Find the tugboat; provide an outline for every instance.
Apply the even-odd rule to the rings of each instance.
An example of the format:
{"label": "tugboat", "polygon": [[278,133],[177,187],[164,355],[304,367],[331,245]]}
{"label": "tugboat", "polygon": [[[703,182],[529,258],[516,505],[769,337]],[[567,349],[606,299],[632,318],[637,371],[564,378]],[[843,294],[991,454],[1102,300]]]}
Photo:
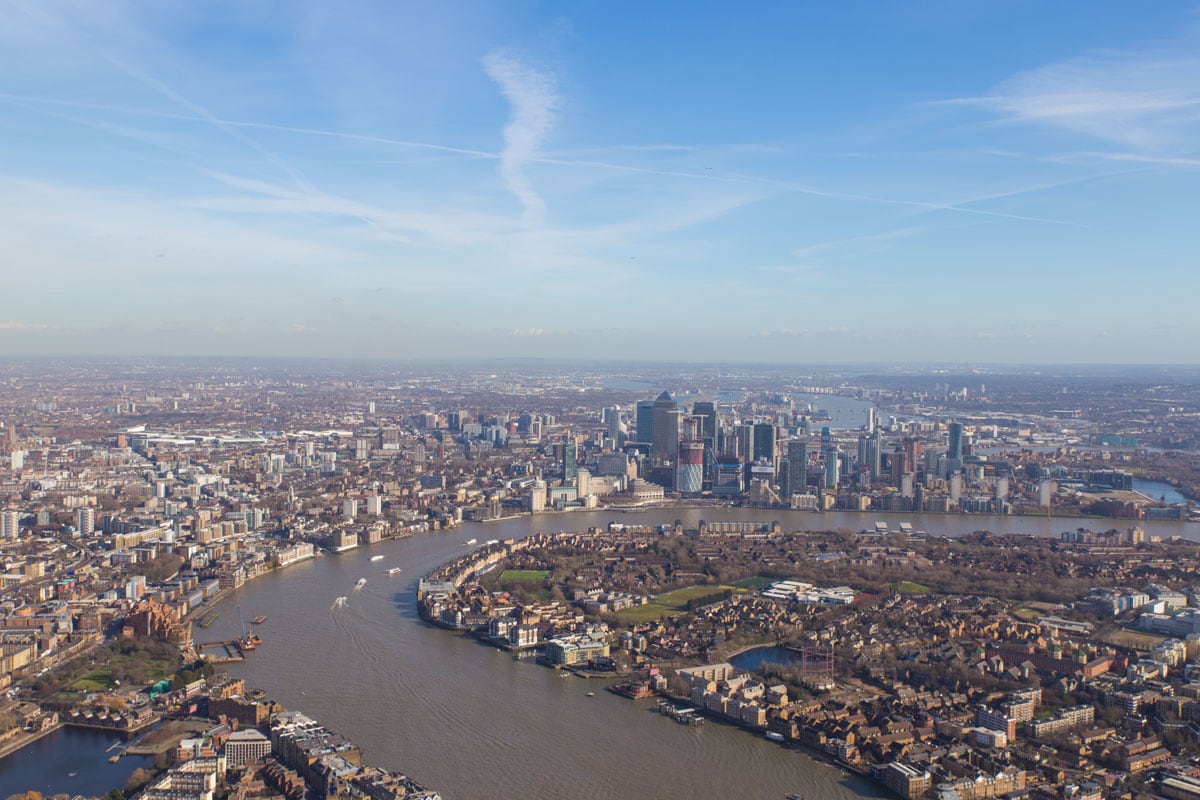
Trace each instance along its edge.
{"label": "tugboat", "polygon": [[247,630],[240,606],[237,607],[239,621],[242,631],[242,636],[237,641],[238,647],[245,651],[253,650],[262,642],[261,638],[251,630]]}

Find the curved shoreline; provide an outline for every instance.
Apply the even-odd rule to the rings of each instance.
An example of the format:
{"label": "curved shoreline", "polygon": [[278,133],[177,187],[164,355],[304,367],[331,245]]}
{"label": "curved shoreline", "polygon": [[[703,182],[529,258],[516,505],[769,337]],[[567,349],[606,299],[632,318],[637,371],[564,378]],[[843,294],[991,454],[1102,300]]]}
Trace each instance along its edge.
{"label": "curved shoreline", "polygon": [[[520,540],[509,539],[481,548],[442,564],[418,581],[417,595],[418,603],[418,615],[431,626],[444,630],[452,630],[467,636],[475,636],[475,631],[448,626],[436,620],[426,618],[420,601],[422,584],[436,575],[442,575],[437,580],[452,583],[457,586],[478,572],[479,557],[483,556],[485,562],[495,562],[511,555],[521,548],[512,547]],[[876,780],[868,767],[839,761],[821,748],[798,739],[789,739],[778,743],[783,747],[803,754],[815,762],[834,768],[847,777],[853,776],[867,779],[880,786],[885,785]],[[735,718],[719,714],[703,707],[695,707],[696,712],[717,722],[750,734],[761,733],[759,729],[745,725]],[[745,645],[727,654],[722,654],[722,660],[729,660],[744,652],[764,647],[777,647],[783,645],[768,642]],[[663,692],[658,697],[695,706],[689,698]],[[573,667],[565,666],[556,668],[585,679],[602,676],[579,675]],[[540,534],[545,537],[556,534]]]}

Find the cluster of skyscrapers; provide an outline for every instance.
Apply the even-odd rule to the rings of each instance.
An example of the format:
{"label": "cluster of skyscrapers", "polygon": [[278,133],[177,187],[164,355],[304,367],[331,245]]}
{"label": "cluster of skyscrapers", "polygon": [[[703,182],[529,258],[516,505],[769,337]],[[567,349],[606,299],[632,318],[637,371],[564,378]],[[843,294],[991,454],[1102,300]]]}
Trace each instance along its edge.
{"label": "cluster of skyscrapers", "polygon": [[[892,485],[908,498],[921,488],[915,484],[919,473],[930,479],[949,480],[959,474],[963,465],[964,445],[963,424],[956,422],[948,423],[949,443],[947,450],[926,451],[918,435],[906,435],[885,441],[873,408],[868,410],[857,434],[857,448],[842,449],[852,441],[853,432],[843,431],[836,437],[829,426],[810,429],[810,419],[785,406],[766,415],[733,421],[719,415],[714,401],[698,400],[687,410],[665,390],[656,399],[639,401],[634,410],[632,434],[619,408],[611,407],[603,411],[604,430],[613,447],[638,458],[640,476],[671,491],[684,495],[709,492],[718,497],[748,496],[767,503],[816,502],[813,492],[835,495],[839,486],[864,489],[881,482]],[[575,478],[577,455],[572,439],[567,445],[563,460],[565,481]]]}

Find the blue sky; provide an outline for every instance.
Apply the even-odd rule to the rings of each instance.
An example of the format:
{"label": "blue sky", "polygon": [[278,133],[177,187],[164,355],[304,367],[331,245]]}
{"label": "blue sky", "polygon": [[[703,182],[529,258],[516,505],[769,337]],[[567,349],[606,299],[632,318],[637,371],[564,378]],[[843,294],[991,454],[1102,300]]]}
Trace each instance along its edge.
{"label": "blue sky", "polygon": [[737,361],[1197,362],[1200,293],[1200,7],[1190,4],[992,2],[700,3],[91,2],[0,0],[0,267],[5,272],[0,354],[302,355],[431,358],[498,356]]}

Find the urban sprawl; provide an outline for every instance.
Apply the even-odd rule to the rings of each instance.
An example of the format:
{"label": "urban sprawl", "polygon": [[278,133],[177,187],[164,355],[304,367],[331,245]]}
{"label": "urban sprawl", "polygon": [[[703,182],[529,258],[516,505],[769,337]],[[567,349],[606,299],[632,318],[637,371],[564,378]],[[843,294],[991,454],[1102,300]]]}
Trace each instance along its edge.
{"label": "urban sprawl", "polygon": [[[521,364],[451,369],[284,362],[257,364],[13,361],[0,369],[0,691],[0,752],[8,754],[64,725],[97,728],[159,744],[159,761],[113,791],[153,800],[212,800],[216,797],[438,798],[393,765],[366,765],[357,744],[223,672],[220,665],[269,646],[246,618],[236,640],[204,642],[217,603],[232,614],[239,586],[268,571],[393,539],[516,515],[611,509],[615,520],[604,526],[553,525],[565,532],[477,544],[418,583],[418,607],[426,621],[592,680],[687,725],[714,717],[874,779],[903,798],[1200,798],[1200,547],[1186,536],[1200,490],[1200,384],[1144,372],[857,371],[682,367],[599,369]],[[631,510],[666,507],[777,509],[782,521],[702,519],[699,524],[642,524]],[[992,533],[981,515],[1028,515],[1041,536]],[[957,535],[927,534],[906,513],[952,515]],[[878,512],[879,520],[847,529],[822,512]]]}

